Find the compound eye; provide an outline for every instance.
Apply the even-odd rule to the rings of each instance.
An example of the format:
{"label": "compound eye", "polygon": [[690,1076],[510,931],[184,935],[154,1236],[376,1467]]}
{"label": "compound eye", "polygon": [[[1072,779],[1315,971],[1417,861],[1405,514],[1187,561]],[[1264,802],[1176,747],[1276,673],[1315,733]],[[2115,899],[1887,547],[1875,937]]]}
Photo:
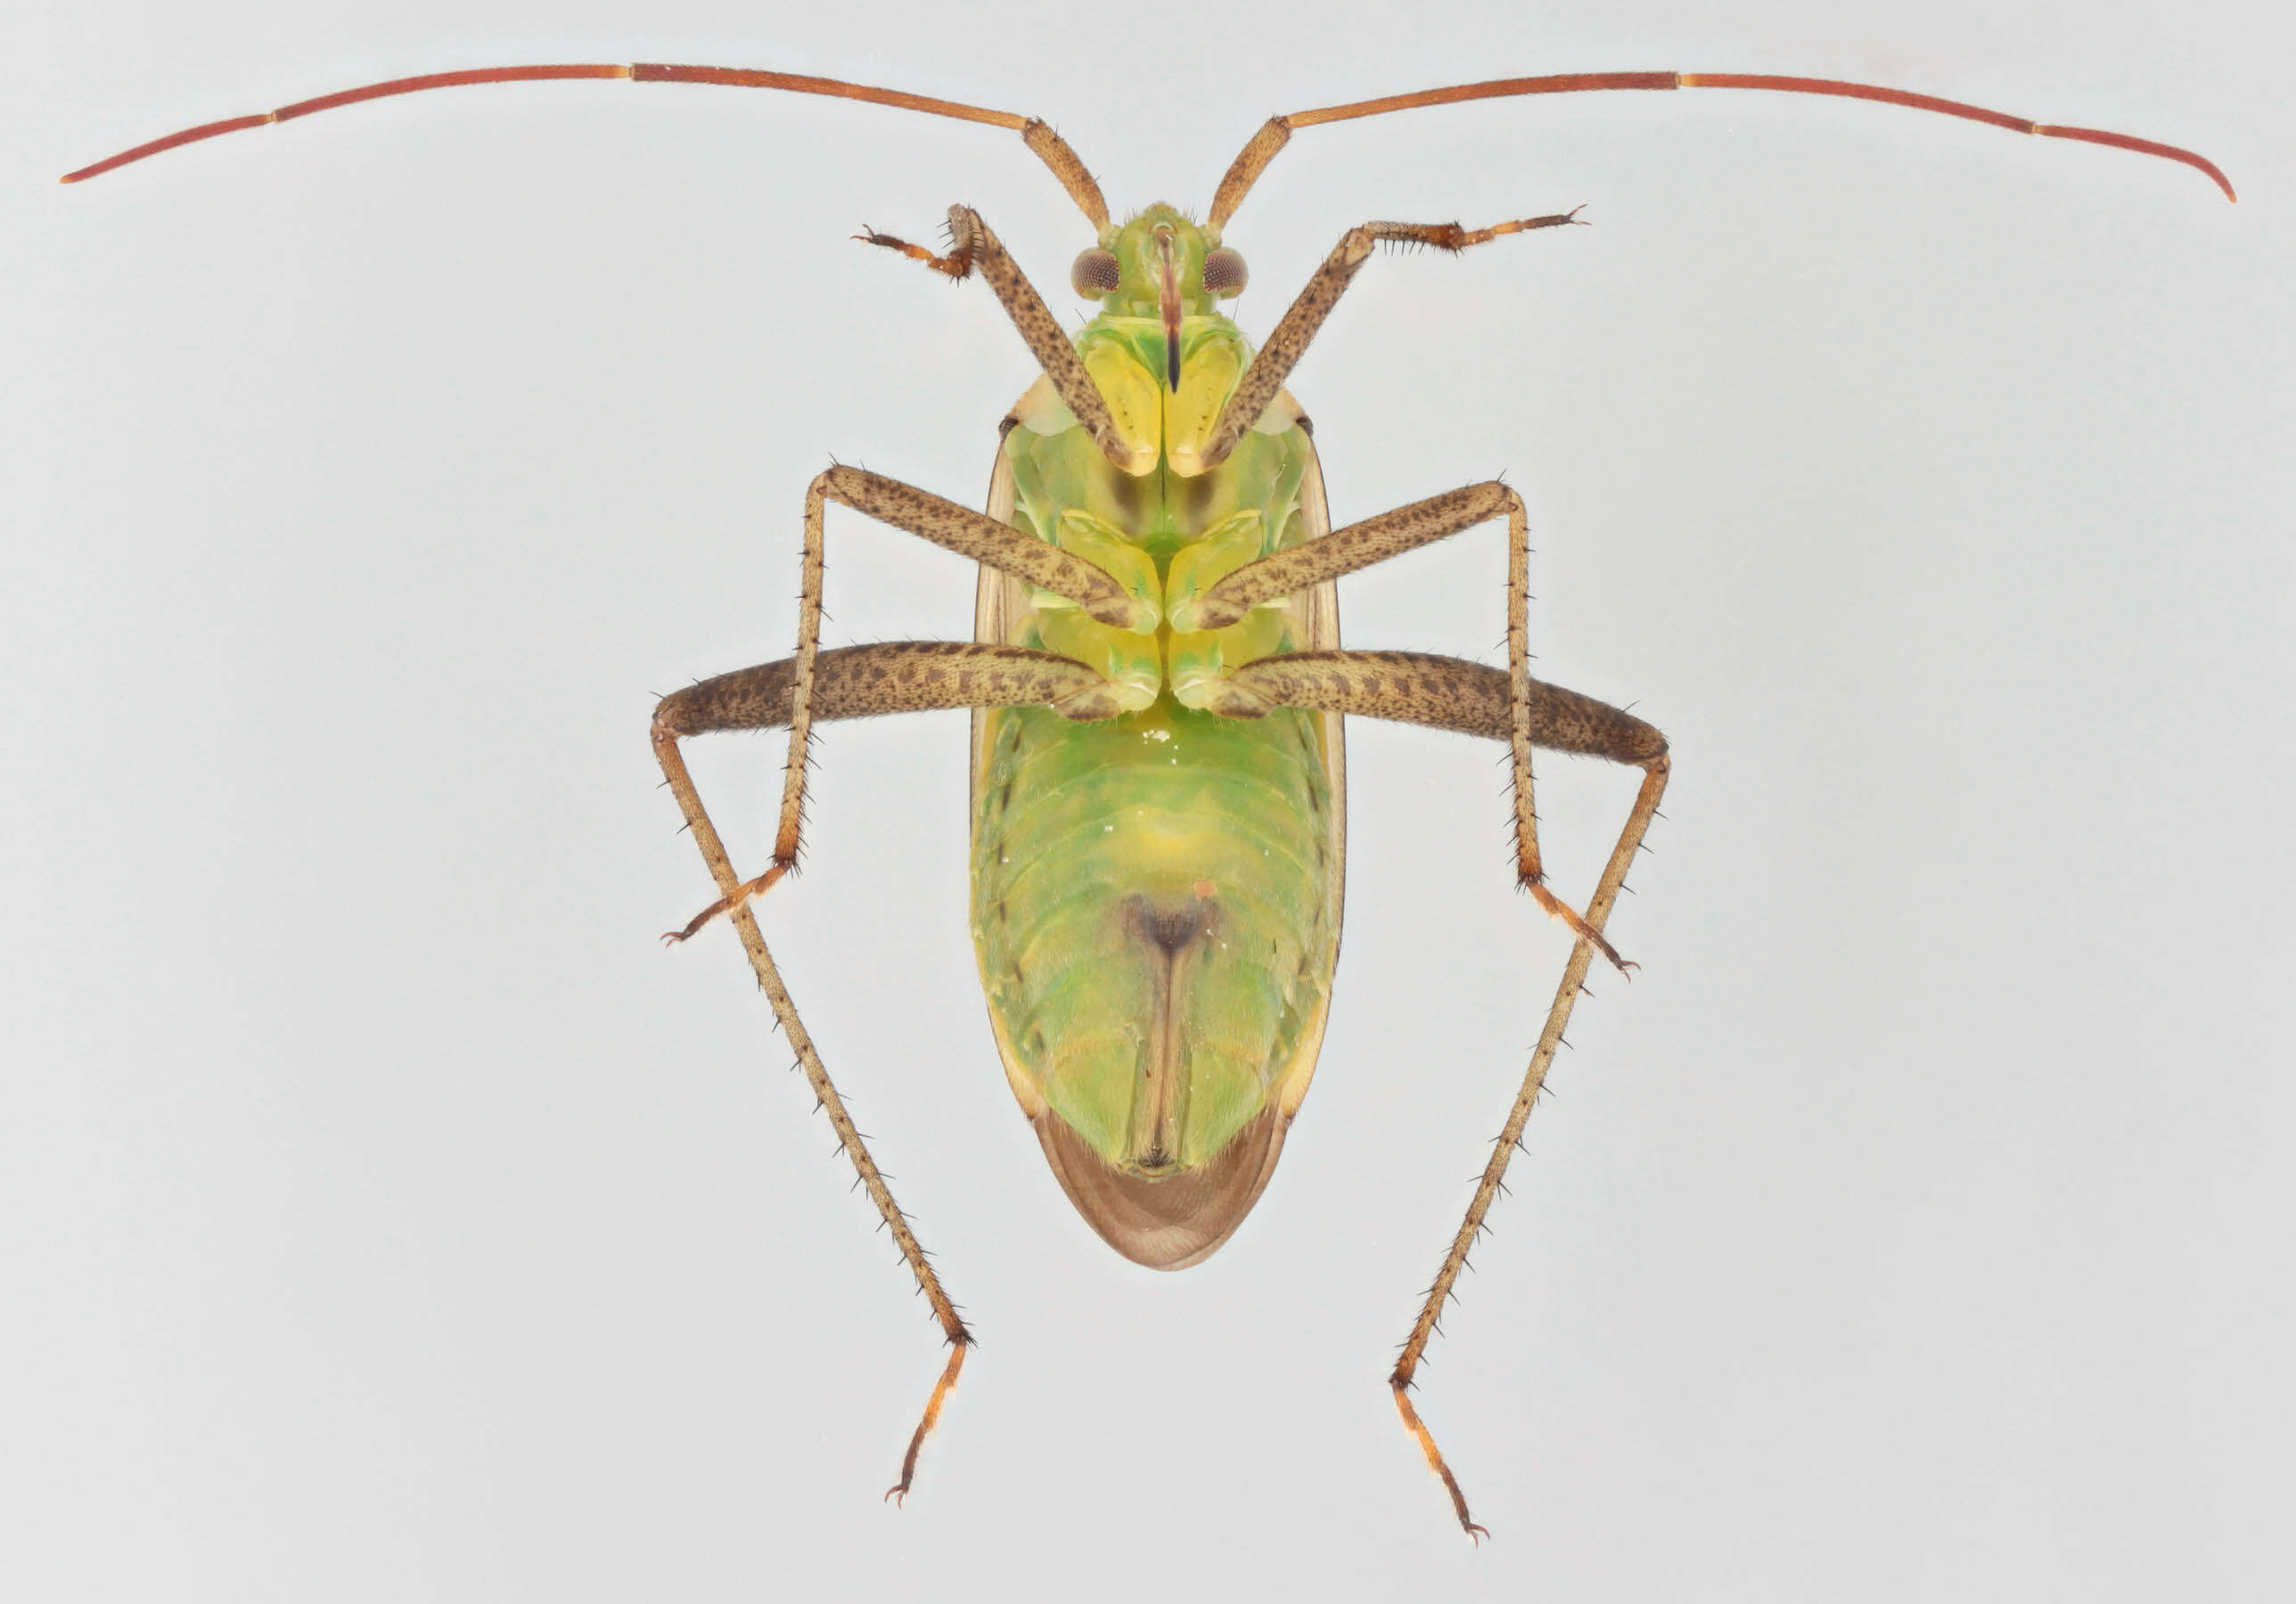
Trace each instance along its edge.
{"label": "compound eye", "polygon": [[1207,292],[1223,299],[1238,294],[1244,289],[1248,281],[1248,269],[1241,253],[1224,247],[1210,251],[1205,258],[1202,271],[1202,283]]}
{"label": "compound eye", "polygon": [[1072,266],[1071,286],[1079,296],[1096,299],[1113,292],[1121,282],[1120,266],[1113,252],[1095,248],[1079,253]]}

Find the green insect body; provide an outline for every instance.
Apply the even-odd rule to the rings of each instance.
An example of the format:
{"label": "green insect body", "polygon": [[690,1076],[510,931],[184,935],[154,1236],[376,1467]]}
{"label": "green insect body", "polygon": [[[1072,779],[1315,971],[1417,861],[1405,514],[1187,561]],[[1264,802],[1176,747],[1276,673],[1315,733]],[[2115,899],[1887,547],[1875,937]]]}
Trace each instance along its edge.
{"label": "green insect body", "polygon": [[1194,1264],[1226,1240],[1263,1191],[1316,1067],[1339,944],[1343,845],[1340,717],[1288,708],[1252,721],[1201,711],[1202,696],[1226,668],[1281,652],[1339,644],[1331,587],[1259,608],[1222,630],[1188,630],[1194,598],[1248,561],[1327,532],[1319,470],[1295,405],[1283,397],[1220,465],[1205,471],[1201,452],[1251,351],[1204,287],[1205,233],[1169,208],[1155,207],[1108,233],[1101,271],[1116,282],[1076,341],[1129,452],[1115,465],[1045,381],[1018,405],[1000,451],[989,514],[1098,563],[1128,588],[1148,622],[1129,630],[1098,623],[1065,599],[984,571],[977,638],[1054,651],[1091,664],[1118,687],[1122,716],[1081,725],[1046,708],[987,708],[975,716],[972,926],[993,1026],[1008,1076],[1065,1191],[1098,1232],[1127,1257],[1162,1269]]}

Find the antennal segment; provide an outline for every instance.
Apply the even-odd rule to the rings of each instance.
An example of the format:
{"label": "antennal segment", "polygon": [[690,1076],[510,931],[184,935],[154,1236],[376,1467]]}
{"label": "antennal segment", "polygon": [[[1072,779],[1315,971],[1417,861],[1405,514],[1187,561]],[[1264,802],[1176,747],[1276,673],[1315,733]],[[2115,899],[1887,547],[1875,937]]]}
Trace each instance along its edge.
{"label": "antennal segment", "polygon": [[761,88],[842,98],[1013,129],[1050,170],[1098,231],[1109,226],[1108,208],[1098,186],[1074,151],[1047,125],[1033,118],[893,90],[827,78],[749,69],[645,63],[586,63],[497,67],[431,74],[386,80],[293,103],[273,110],[197,126],[144,143],[63,176],[62,183],[76,183],[174,148],[244,129],[283,122],[361,102],[437,89],[516,81],[611,78]]}
{"label": "antennal segment", "polygon": [[1757,90],[1869,100],[1980,122],[2025,134],[2095,143],[2180,162],[2206,174],[2231,200],[2237,200],[2232,184],[2215,163],[2192,151],[2131,135],[2089,128],[2044,124],[1972,104],[1895,88],[1825,78],[1750,74],[1620,71],[1556,75],[1486,81],[1340,105],[1273,118],[1255,134],[1220,179],[1208,224],[1215,230],[1224,227],[1259,177],[1297,128],[1459,102],[1527,95],[1620,90],[1669,90],[1700,87]]}

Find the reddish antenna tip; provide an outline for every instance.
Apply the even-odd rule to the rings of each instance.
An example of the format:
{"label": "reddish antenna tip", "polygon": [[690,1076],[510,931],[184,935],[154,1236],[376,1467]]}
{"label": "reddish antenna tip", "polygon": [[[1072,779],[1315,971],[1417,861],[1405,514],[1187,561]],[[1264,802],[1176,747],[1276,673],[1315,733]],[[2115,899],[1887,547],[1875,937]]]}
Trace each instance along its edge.
{"label": "reddish antenna tip", "polygon": [[2180,163],[2199,171],[2217,184],[2230,203],[2237,203],[2237,196],[2226,175],[2212,161],[2195,151],[2138,137],[2084,127],[2036,124],[2030,130],[2038,135],[2087,143],[2156,157]]}

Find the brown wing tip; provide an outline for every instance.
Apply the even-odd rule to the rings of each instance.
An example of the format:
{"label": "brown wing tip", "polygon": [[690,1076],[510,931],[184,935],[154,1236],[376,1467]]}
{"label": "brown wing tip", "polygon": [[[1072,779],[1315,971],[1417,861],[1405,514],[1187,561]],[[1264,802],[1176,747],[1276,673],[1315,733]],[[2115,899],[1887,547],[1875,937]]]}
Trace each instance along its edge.
{"label": "brown wing tip", "polygon": [[1289,1122],[1273,1105],[1253,1118],[1207,1164],[1154,1180],[1131,1175],[1111,1165],[1057,1114],[1047,1110],[1033,1125],[1056,1180],[1089,1225],[1120,1255],[1149,1268],[1171,1271],[1189,1267],[1210,1256],[1233,1235],[1264,1191],[1280,1156]]}

